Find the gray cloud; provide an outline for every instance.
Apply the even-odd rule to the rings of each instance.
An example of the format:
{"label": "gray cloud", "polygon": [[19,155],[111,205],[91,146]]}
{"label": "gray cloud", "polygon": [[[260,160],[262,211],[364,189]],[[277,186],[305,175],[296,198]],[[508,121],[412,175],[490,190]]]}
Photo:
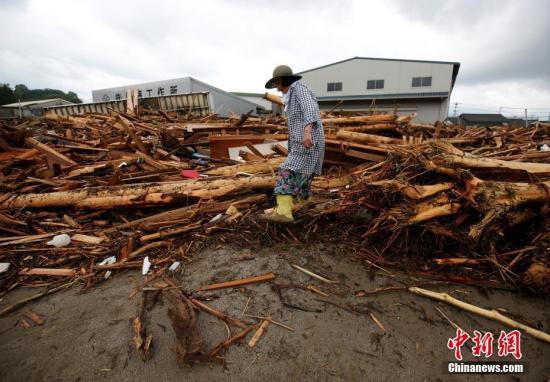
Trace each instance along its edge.
{"label": "gray cloud", "polygon": [[10,1],[0,0],[0,20],[3,36],[0,46],[0,82],[24,83],[31,87],[51,87],[75,91],[88,101],[94,89],[191,75],[221,88],[232,91],[263,91],[263,85],[275,65],[285,63],[300,71],[356,56],[458,61],[462,64],[453,97],[474,104],[501,104],[514,93],[513,104],[550,104],[550,94],[546,87],[549,77],[550,52],[546,48],[546,36],[550,35],[550,25],[545,19],[550,10],[550,0],[503,1],[441,0],[392,1],[374,0],[321,1],[263,0],[250,2],[245,0],[186,2],[171,0],[156,1],[152,8],[150,0],[112,1],[102,0]]}
{"label": "gray cloud", "polygon": [[550,24],[547,17],[550,12],[550,2],[545,0],[524,1],[506,0],[458,0],[443,2],[436,0],[418,0],[414,1],[396,0],[394,2],[401,13],[422,24],[432,27],[434,32],[453,33],[447,42],[457,49],[457,57],[461,57],[464,64],[461,69],[460,82],[464,84],[469,83],[492,82],[504,80],[514,80],[533,79],[544,81],[550,80],[550,50],[544,48],[548,43],[550,32]]}

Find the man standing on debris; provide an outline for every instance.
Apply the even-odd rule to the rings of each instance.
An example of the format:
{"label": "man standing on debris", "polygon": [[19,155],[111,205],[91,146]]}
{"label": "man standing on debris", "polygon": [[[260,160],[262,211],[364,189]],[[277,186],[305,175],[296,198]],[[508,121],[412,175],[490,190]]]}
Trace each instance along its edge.
{"label": "man standing on debris", "polygon": [[321,175],[325,146],[324,133],[318,104],[315,96],[311,90],[299,80],[302,76],[293,74],[292,69],[286,65],[278,65],[273,72],[273,76],[265,85],[266,89],[276,88],[282,93],[288,120],[288,156],[284,163],[280,166],[277,177],[277,181],[274,191],[277,201],[277,206],[272,213],[266,213],[259,216],[261,220],[279,223],[290,223],[294,221],[292,213],[293,197],[297,198],[298,204],[304,206],[313,203],[311,193],[311,183],[315,175]]}

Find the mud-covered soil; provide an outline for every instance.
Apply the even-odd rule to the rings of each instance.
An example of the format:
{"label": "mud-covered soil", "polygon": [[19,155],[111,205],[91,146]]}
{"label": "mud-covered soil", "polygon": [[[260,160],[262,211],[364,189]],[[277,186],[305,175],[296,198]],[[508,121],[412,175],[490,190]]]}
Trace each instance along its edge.
{"label": "mud-covered soil", "polygon": [[[174,381],[178,380],[277,381],[325,380],[360,381],[434,381],[463,380],[476,381],[509,380],[542,381],[550,378],[550,345],[523,334],[521,344],[526,373],[510,375],[451,375],[446,372],[446,363],[454,358],[445,345],[455,330],[436,308],[473,336],[473,330],[494,332],[497,339],[501,329],[509,330],[499,324],[404,291],[357,298],[353,292],[381,287],[420,284],[423,280],[406,276],[394,270],[371,272],[360,262],[351,260],[344,249],[320,244],[310,247],[283,245],[259,251],[243,248],[213,247],[194,255],[192,263],[186,263],[172,276],[186,293],[208,284],[274,272],[277,276],[275,282],[288,287],[280,289],[284,303],[270,282],[210,292],[207,304],[236,318],[252,323],[258,321],[244,314],[266,316],[292,327],[294,332],[272,324],[254,349],[248,346],[249,334],[245,342],[231,346],[224,354],[225,366],[214,363],[179,365],[174,351],[175,337],[167,313],[168,304],[161,299],[146,316],[147,331],[153,334],[153,358],[144,363],[132,349],[131,341],[133,334],[129,318],[135,314],[141,295],[129,299],[129,295],[145,279],[138,271],[118,272],[105,282],[87,290],[76,287],[48,296],[0,319],[0,381]],[[448,284],[426,288],[447,292],[455,297],[485,308],[500,308],[542,330],[550,332],[550,309],[547,301],[506,291],[482,292],[476,288]],[[228,337],[227,327],[223,322],[205,312],[198,312],[198,326],[207,351]],[[36,325],[26,329],[18,325],[26,309],[32,309],[46,321],[42,326]],[[0,308],[40,291],[36,289],[20,289],[7,294],[0,303]],[[329,285],[313,279],[291,267],[292,262],[341,283]],[[299,287],[311,285],[329,294],[328,300],[335,304],[323,302],[321,296]],[[475,360],[469,348],[463,347],[464,361]],[[491,361],[513,361],[513,357],[499,358],[495,352]],[[385,332],[374,322],[369,313],[379,320]]]}

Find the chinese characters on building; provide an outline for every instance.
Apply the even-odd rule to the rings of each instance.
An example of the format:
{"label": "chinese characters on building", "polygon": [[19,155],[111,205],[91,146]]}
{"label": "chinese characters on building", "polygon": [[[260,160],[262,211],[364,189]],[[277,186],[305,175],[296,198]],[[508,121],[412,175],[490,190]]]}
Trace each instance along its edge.
{"label": "chinese characters on building", "polygon": [[[147,97],[153,97],[156,90],[156,96],[163,96],[168,94],[165,87],[160,86],[155,89],[157,90],[151,89],[146,89],[143,91],[138,88],[138,98],[143,98],[145,92]],[[174,95],[178,94],[178,85],[170,85],[169,88],[169,95]],[[114,93],[114,99],[118,101],[122,99],[121,93]],[[105,93],[102,97],[102,101],[110,101],[110,96]]]}

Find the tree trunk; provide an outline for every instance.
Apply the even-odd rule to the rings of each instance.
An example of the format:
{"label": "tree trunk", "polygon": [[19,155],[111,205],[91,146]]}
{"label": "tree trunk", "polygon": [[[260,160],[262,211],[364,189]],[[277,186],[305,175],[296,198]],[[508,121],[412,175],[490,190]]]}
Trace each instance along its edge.
{"label": "tree trunk", "polygon": [[339,130],[336,134],[337,138],[363,143],[376,143],[395,144],[399,145],[403,142],[399,139],[392,138],[381,136],[347,131],[345,130]]}

